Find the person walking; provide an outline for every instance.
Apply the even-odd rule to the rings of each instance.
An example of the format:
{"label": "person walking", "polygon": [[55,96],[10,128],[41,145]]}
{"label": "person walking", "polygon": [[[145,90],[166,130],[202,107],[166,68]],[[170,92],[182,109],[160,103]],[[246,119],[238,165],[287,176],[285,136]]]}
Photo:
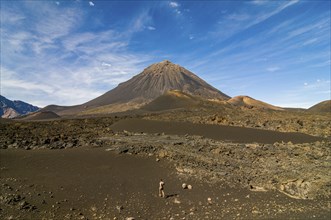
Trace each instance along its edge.
{"label": "person walking", "polygon": [[159,197],[165,198],[164,187],[165,184],[163,180],[161,179],[160,178],[159,187]]}

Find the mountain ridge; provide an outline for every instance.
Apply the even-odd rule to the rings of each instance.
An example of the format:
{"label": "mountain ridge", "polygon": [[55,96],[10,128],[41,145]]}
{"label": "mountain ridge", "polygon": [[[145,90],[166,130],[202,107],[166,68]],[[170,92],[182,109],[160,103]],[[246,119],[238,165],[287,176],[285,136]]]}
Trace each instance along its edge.
{"label": "mountain ridge", "polygon": [[1,95],[0,96],[0,116],[4,118],[14,118],[18,116],[27,114],[33,112],[38,111],[40,108],[36,106],[34,106],[28,103],[22,101],[16,100],[12,101]]}

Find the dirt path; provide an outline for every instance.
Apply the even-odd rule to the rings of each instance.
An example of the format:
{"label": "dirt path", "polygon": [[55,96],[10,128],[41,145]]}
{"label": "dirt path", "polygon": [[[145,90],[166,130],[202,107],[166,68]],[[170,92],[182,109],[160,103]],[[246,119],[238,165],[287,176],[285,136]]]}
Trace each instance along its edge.
{"label": "dirt path", "polygon": [[[276,192],[254,192],[246,190],[211,185],[182,177],[177,175],[172,165],[165,160],[157,162],[154,157],[147,157],[127,155],[119,155],[104,148],[82,148],[59,150],[35,150],[31,151],[17,150],[0,150],[1,168],[1,201],[0,219],[39,219],[43,218],[68,219],[125,219],[130,216],[139,219],[268,219],[282,219],[290,217],[294,219],[328,219],[330,212],[326,201],[318,200],[295,200]],[[166,183],[166,189],[167,199],[158,198],[157,193],[159,178],[163,178]],[[183,190],[180,185],[184,182],[193,185],[193,190]],[[208,204],[207,197],[211,198],[212,204]]]}

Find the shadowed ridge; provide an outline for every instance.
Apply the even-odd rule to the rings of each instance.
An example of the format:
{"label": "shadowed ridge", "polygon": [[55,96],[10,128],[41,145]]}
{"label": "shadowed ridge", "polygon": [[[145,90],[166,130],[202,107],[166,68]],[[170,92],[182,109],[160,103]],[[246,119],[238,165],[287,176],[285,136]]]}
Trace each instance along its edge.
{"label": "shadowed ridge", "polygon": [[142,110],[153,111],[162,111],[181,108],[191,108],[195,106],[199,105],[200,101],[197,98],[177,90],[170,90],[165,93],[146,105],[141,108]]}
{"label": "shadowed ridge", "polygon": [[35,112],[28,115],[22,118],[22,120],[46,120],[57,119],[61,117],[55,113],[51,111],[47,111],[43,110],[41,111]]}

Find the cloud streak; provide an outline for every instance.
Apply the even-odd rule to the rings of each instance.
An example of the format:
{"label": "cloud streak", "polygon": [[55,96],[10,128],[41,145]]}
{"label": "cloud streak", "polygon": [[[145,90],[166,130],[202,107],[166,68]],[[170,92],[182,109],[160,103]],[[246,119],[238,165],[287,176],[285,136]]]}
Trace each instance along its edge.
{"label": "cloud streak", "polygon": [[[80,104],[90,100],[107,91],[121,82],[130,78],[142,68],[144,62],[149,59],[147,55],[138,54],[128,51],[128,44],[131,36],[126,33],[120,33],[111,29],[98,32],[79,32],[75,31],[85,21],[84,13],[76,8],[65,9],[60,11],[49,4],[36,2],[45,10],[49,12],[46,16],[37,12],[38,8],[28,7],[25,13],[29,14],[33,13],[37,22],[33,27],[24,29],[25,31],[17,32],[17,26],[21,24],[12,25],[13,21],[24,19],[29,15],[19,15],[16,19],[8,20],[1,30],[2,54],[1,77],[2,93],[11,98],[24,100],[40,106],[51,104],[67,105]],[[31,96],[18,95],[16,91],[23,91]],[[43,98],[38,99],[32,94],[42,94]],[[15,64],[20,61],[20,65]]]}
{"label": "cloud streak", "polygon": [[260,1],[256,1],[250,2],[254,5],[257,5],[257,7],[264,7],[263,9],[257,13],[253,10],[239,13],[235,12],[227,15],[219,21],[216,29],[218,30],[210,33],[214,38],[218,38],[220,40],[225,40],[232,36],[244,31],[254,26],[259,24],[272,17],[278,14],[287,8],[299,2],[299,0],[294,0],[292,1],[287,1],[283,2],[279,5],[275,5],[274,7],[265,7],[263,6],[268,3]]}

